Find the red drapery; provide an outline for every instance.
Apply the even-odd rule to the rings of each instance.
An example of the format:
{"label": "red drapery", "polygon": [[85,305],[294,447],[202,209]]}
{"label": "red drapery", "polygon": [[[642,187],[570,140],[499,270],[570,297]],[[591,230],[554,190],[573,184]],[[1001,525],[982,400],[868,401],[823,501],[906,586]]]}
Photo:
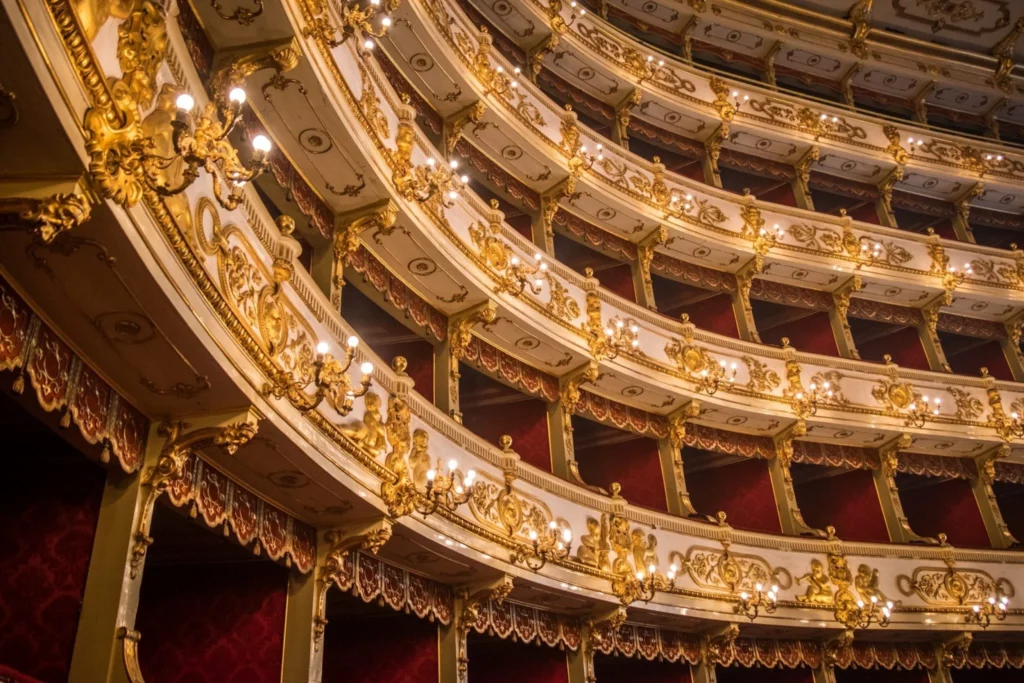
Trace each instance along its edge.
{"label": "red drapery", "polygon": [[611,483],[618,482],[622,487],[621,494],[629,503],[661,511],[667,511],[667,502],[657,440],[640,437],[624,441],[585,448],[577,448],[575,454],[583,481],[609,490]]}
{"label": "red drapery", "polygon": [[946,533],[949,543],[955,546],[985,548],[990,547],[990,541],[969,481],[962,479],[950,479],[919,487],[911,488],[903,483],[911,480],[914,475],[900,475],[898,479],[900,486],[900,499],[912,529],[920,535],[935,537],[940,533]]}
{"label": "red drapery", "polygon": [[[849,470],[837,475],[812,480],[795,486],[797,501],[804,519],[812,528],[823,529],[829,525],[835,526],[838,537],[851,541],[886,542],[890,540],[884,517],[881,508],[872,472],[868,470]],[[815,465],[806,465],[807,468],[820,468]]]}
{"label": "red drapery", "polygon": [[950,672],[952,683],[1020,683],[1024,678],[1024,674],[1021,670],[1008,668],[1002,669],[981,669],[965,668],[963,669],[955,669]]}
{"label": "red drapery", "polygon": [[469,656],[469,679],[489,683],[568,683],[568,669],[566,653],[556,648],[543,647],[483,636],[470,639],[468,650]]}
{"label": "red drapery", "polygon": [[140,644],[140,666],[148,683],[275,683],[280,680],[288,570],[268,560],[239,563],[149,566],[145,568],[136,625],[142,636]]}
{"label": "red drapery", "polygon": [[498,445],[501,436],[507,434],[513,438],[512,449],[519,454],[523,461],[544,471],[551,472],[551,459],[547,418],[547,405],[543,402],[532,398],[510,402],[463,409],[463,423],[468,429],[491,443]]}
{"label": "red drapery", "polygon": [[370,613],[358,613],[352,616],[330,618],[325,633],[323,683],[437,683],[439,674],[437,623],[381,608]]}
{"label": "red drapery", "polygon": [[687,487],[691,500],[697,511],[703,514],[714,516],[717,511],[724,510],[727,515],[727,522],[733,527],[770,533],[781,533],[781,525],[766,460],[748,459],[723,466],[688,472],[686,468],[687,455],[697,449],[684,448],[684,469]]}
{"label": "red drapery", "polygon": [[388,365],[397,356],[404,356],[408,362],[407,373],[414,381],[415,389],[429,401],[434,402],[434,353],[433,346],[425,340],[416,340],[406,342],[390,344],[374,344],[374,350]]}
{"label": "red drapery", "polygon": [[595,672],[600,683],[633,683],[638,680],[647,683],[691,683],[692,679],[689,665],[684,662],[667,662],[651,661],[597,654],[595,658]]}
{"label": "red drapery", "polygon": [[733,338],[739,338],[735,312],[731,296],[725,293],[720,293],[691,306],[687,306],[684,311],[690,316],[690,321],[694,323],[698,328]]}
{"label": "red drapery", "polygon": [[997,481],[992,485],[1002,517],[1012,535],[1019,541],[1024,541],[1024,485]]}
{"label": "red drapery", "polygon": [[0,421],[4,435],[5,470],[0,484],[0,665],[48,683],[67,680],[104,485],[104,472],[43,425],[37,422],[6,397],[0,397]]}

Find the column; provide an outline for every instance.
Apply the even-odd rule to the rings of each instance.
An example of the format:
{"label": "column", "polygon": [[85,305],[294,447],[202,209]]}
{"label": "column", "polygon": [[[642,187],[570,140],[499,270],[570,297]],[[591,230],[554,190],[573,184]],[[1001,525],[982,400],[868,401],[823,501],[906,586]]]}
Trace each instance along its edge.
{"label": "column", "polygon": [[823,532],[813,529],[806,524],[799,509],[789,465],[793,456],[793,440],[806,434],[806,425],[802,420],[794,423],[775,438],[775,457],[771,458],[768,463],[770,478],[779,513],[782,531],[785,535],[825,537]]}
{"label": "column", "polygon": [[820,148],[816,145],[812,145],[795,164],[796,176],[791,184],[797,207],[811,211],[815,210],[809,186],[809,182],[813,166],[820,159]]}
{"label": "column", "polygon": [[976,500],[992,547],[998,549],[1004,549],[1013,546],[1017,541],[1010,532],[1004,520],[992,487],[995,477],[995,461],[1001,457],[1009,457],[1009,446],[1004,444],[985,454],[980,455],[975,459],[978,475],[971,480],[972,491]]}
{"label": "column", "polygon": [[340,313],[344,280],[343,261],[335,256],[336,251],[334,243],[326,243],[314,248],[311,263],[311,275],[317,286],[331,302],[333,307]]}
{"label": "column", "polygon": [[918,326],[918,331],[922,346],[929,363],[929,369],[938,372],[952,372],[944,353],[937,332],[937,326],[940,310],[944,303],[944,294],[921,309],[924,320],[923,324]]}
{"label": "column", "polygon": [[547,416],[553,474],[567,481],[576,481],[576,462],[574,456],[574,449],[572,433],[571,416],[565,410],[561,401],[556,401],[547,404]]}
{"label": "column", "polygon": [[964,192],[954,203],[956,212],[952,220],[952,224],[957,240],[968,243],[976,243],[973,233],[969,223],[970,206],[970,202],[980,196],[984,190],[984,184],[980,183],[975,183]]}
{"label": "column", "polygon": [[698,401],[690,401],[688,404],[670,414],[667,418],[669,429],[668,435],[658,441],[659,456],[666,489],[669,513],[683,517],[695,516],[697,513],[691,502],[686,485],[681,451],[685,444],[686,422],[699,414],[700,406]]}
{"label": "column", "polygon": [[652,310],[657,310],[650,271],[651,264],[655,254],[655,248],[667,240],[667,230],[664,226],[660,226],[637,244],[637,260],[632,266],[632,273],[635,293],[638,304]]}
{"label": "column", "polygon": [[830,325],[833,332],[839,353],[843,358],[860,359],[848,320],[848,311],[852,294],[860,290],[861,284],[859,276],[854,276],[833,292],[833,306],[828,310]]}
{"label": "column", "polygon": [[720,156],[722,143],[728,134],[728,124],[723,122],[719,127],[705,143],[705,154],[702,160],[702,167],[704,178],[704,182],[708,185],[720,188],[723,187],[718,165],[718,161]]}
{"label": "column", "polygon": [[439,342],[433,346],[433,364],[434,402],[439,409],[461,424],[462,418],[459,401],[459,381],[461,376],[459,370],[459,362],[451,352],[451,339],[446,336],[445,340]]}
{"label": "column", "polygon": [[[322,679],[322,668],[323,646],[315,643],[317,607],[317,570],[324,563],[319,556],[315,569],[305,576],[293,568],[289,575],[284,631],[282,658],[282,683],[319,683]],[[322,550],[326,544],[318,542],[318,555],[323,555]]]}
{"label": "column", "polygon": [[703,659],[696,664],[691,665],[691,675],[692,683],[717,683],[716,668],[715,664],[707,662]]}
{"label": "column", "polygon": [[642,98],[642,91],[638,88],[629,93],[615,108],[615,116],[611,132],[611,140],[625,149],[629,150],[629,137],[628,133],[630,120],[633,109],[640,105]]}
{"label": "column", "polygon": [[894,185],[902,179],[903,175],[903,171],[901,166],[895,166],[881,182],[878,188],[881,196],[875,201],[875,207],[879,218],[880,224],[886,227],[898,228],[897,221],[892,209],[892,196]]}
{"label": "column", "polygon": [[732,302],[740,339],[760,343],[760,338],[757,332],[750,301],[749,295],[752,284],[752,280],[757,271],[756,266],[756,259],[753,259],[736,273],[737,283],[737,289],[732,295]]}
{"label": "column", "polygon": [[909,447],[911,440],[910,434],[903,434],[879,449],[880,459],[880,467],[873,471],[874,481],[890,538],[893,543],[908,543],[912,541],[928,541],[912,531],[903,510],[895,480],[899,449]]}
{"label": "column", "polygon": [[155,425],[151,427],[140,473],[130,476],[111,470],[105,487],[71,664],[69,680],[73,683],[126,682],[132,677],[129,670],[136,670],[139,635],[134,629],[147,548],[153,543],[150,533],[154,505],[163,489],[174,482],[180,470],[175,463],[196,449],[216,443],[223,449],[234,452],[254,437],[259,416],[251,407],[243,411],[190,418],[190,431],[185,432],[182,423]]}
{"label": "column", "polygon": [[314,264],[314,277],[331,299],[333,305],[340,313],[344,268],[361,245],[361,236],[365,231],[370,230],[386,233],[392,229],[398,217],[398,207],[390,199],[386,199],[335,217],[333,252],[333,263],[326,263],[327,254],[321,255],[320,264]]}
{"label": "column", "polygon": [[512,589],[513,584],[511,575],[503,574],[499,578],[462,586],[454,590],[453,615],[450,625],[439,626],[439,683],[467,683],[468,679],[469,657],[467,647],[467,638],[471,624],[481,609],[487,608],[488,601],[502,602]]}
{"label": "column", "polygon": [[1000,340],[1000,344],[1009,366],[1014,380],[1018,382],[1024,382],[1024,356],[1021,352],[1020,346],[1021,332],[1021,325],[1024,320],[1024,315],[1018,315],[1005,323],[1007,335],[1005,339]]}
{"label": "column", "polygon": [[836,683],[836,681],[833,667],[823,663],[822,665],[816,669],[812,670],[813,680],[814,683]]}
{"label": "column", "polygon": [[571,176],[541,194],[541,212],[537,215],[531,215],[531,222],[532,242],[544,253],[554,257],[554,235],[553,222],[562,198],[572,193],[575,187],[575,179]]}

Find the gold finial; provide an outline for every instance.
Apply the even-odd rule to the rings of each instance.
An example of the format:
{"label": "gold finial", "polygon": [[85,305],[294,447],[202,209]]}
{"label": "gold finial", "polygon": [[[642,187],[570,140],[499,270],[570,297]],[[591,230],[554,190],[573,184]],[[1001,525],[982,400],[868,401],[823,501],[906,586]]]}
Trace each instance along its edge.
{"label": "gold finial", "polygon": [[788,337],[782,337],[781,340],[782,348],[790,348],[790,341]]}
{"label": "gold finial", "polygon": [[490,207],[494,210],[498,210],[500,206],[499,201],[496,199],[492,198],[489,202]]}
{"label": "gold finial", "polygon": [[847,215],[847,211],[845,208],[841,208],[840,207],[839,212],[840,217],[846,217]]}
{"label": "gold finial", "polygon": [[980,377],[985,378],[989,376],[989,371],[987,367],[981,367],[980,370]]}
{"label": "gold finial", "polygon": [[927,235],[932,236],[936,235],[934,228],[929,226],[926,230]]}
{"label": "gold finial", "polygon": [[884,354],[883,357],[883,361],[885,365],[891,365],[893,361],[892,362],[892,358],[890,354]]}
{"label": "gold finial", "polygon": [[744,187],[742,191],[744,197],[752,195],[751,194],[750,188],[749,188]]}
{"label": "gold finial", "polygon": [[834,526],[828,525],[826,528],[827,540],[838,540],[836,534],[836,530]]}
{"label": "gold finial", "polygon": [[947,541],[948,537],[945,533],[939,533],[937,536],[940,546],[944,546],[948,545]]}
{"label": "gold finial", "polygon": [[392,369],[400,376],[405,376],[408,363],[406,357],[398,355],[393,358],[391,364]]}
{"label": "gold finial", "polygon": [[661,162],[660,156],[654,155],[656,156],[653,156],[652,162],[656,164],[660,164]]}
{"label": "gold finial", "polygon": [[614,482],[610,484],[611,498],[619,498],[621,493],[621,486],[619,482]]}
{"label": "gold finial", "polygon": [[720,526],[725,526],[726,524],[727,515],[725,511],[720,510],[716,513],[716,517],[717,521]]}
{"label": "gold finial", "polygon": [[402,102],[402,103],[407,105],[411,103],[411,99],[408,93],[404,92],[399,96]]}
{"label": "gold finial", "polygon": [[564,105],[564,110],[567,112],[571,112],[573,111],[572,106],[569,102]]}
{"label": "gold finial", "polygon": [[593,278],[594,276],[594,272],[592,268],[589,267],[585,268],[584,273],[585,277],[589,278]]}
{"label": "gold finial", "polygon": [[294,232],[296,225],[294,219],[287,215],[281,214],[275,221],[281,235],[289,238]]}
{"label": "gold finial", "polygon": [[499,442],[500,446],[504,452],[510,452],[513,441],[512,437],[506,434],[499,437]]}
{"label": "gold finial", "polygon": [[684,313],[680,314],[680,319],[683,324],[689,324],[690,322],[690,317],[688,313]]}

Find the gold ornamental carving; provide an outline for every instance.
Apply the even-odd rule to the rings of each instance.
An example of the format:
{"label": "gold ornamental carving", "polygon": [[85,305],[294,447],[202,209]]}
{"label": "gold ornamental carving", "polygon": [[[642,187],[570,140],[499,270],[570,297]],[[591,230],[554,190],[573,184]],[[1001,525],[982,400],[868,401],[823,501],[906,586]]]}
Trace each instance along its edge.
{"label": "gold ornamental carving", "polygon": [[777,584],[784,589],[791,587],[793,580],[789,572],[783,567],[772,567],[768,561],[756,555],[732,552],[728,541],[722,541],[723,548],[719,549],[702,546],[695,546],[688,549],[685,555],[683,565],[691,579],[700,587],[735,594],[745,591],[753,591],[758,584],[765,585]]}
{"label": "gold ornamental carving", "polygon": [[[679,371],[694,384],[697,391],[713,395],[720,389],[734,385],[737,369],[736,362],[729,366],[724,360],[716,362],[707,349],[694,343],[692,337],[688,335],[683,339],[671,339],[664,348],[665,355],[675,363]],[[688,323],[688,318],[684,317],[684,324]]]}
{"label": "gold ornamental carving", "polygon": [[37,240],[45,245],[52,244],[58,237],[82,225],[90,218],[93,201],[88,195],[75,192],[57,193],[39,200],[32,200],[26,208],[18,212],[18,219],[27,226]]}
{"label": "gold ornamental carving", "polygon": [[964,606],[984,603],[990,598],[1015,597],[1015,588],[1006,578],[996,578],[987,572],[974,569],[957,570],[955,561],[947,558],[945,567],[921,567],[914,569],[910,575],[901,574],[895,578],[899,592],[906,596],[916,596],[929,605],[944,606]]}
{"label": "gold ornamental carving", "polygon": [[554,520],[551,511],[543,501],[516,490],[513,485],[516,479],[514,472],[505,471],[504,481],[500,482],[485,474],[478,475],[478,484],[474,487],[468,506],[475,519],[485,527],[520,542],[530,539],[531,533],[540,536],[548,531],[553,521],[559,529],[569,528],[563,520]]}
{"label": "gold ornamental carving", "polygon": [[497,304],[491,300],[487,300],[462,312],[453,315],[449,318],[448,331],[450,354],[455,360],[462,360],[465,356],[472,339],[472,329],[478,325],[486,325],[495,321],[497,312]]}
{"label": "gold ornamental carving", "polygon": [[258,430],[257,417],[250,415],[246,420],[215,426],[197,428],[189,431],[189,424],[182,422],[165,422],[160,425],[157,433],[166,440],[154,465],[148,468],[143,475],[142,485],[146,492],[134,534],[129,563],[131,579],[138,578],[148,547],[154,542],[150,534],[154,505],[160,496],[184,477],[190,458],[199,450],[206,447],[217,447],[232,455],[253,439]]}

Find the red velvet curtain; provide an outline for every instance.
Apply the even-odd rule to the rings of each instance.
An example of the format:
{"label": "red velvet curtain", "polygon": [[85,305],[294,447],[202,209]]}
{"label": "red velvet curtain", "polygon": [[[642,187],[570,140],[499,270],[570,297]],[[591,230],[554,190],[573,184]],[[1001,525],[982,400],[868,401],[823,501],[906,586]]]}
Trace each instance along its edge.
{"label": "red velvet curtain", "polygon": [[787,182],[769,192],[758,195],[758,200],[793,207],[797,206],[796,200],[791,183]]}
{"label": "red velvet curtain", "polygon": [[463,409],[463,424],[474,433],[497,446],[501,436],[507,434],[513,438],[513,450],[517,452],[524,461],[544,471],[551,472],[551,458],[546,404],[540,400],[523,398],[515,401]]}
{"label": "red velvet curtain", "polygon": [[896,668],[892,670],[876,669],[840,669],[835,669],[836,683],[929,683],[928,673],[925,669],[904,670]]}
{"label": "red velvet curtain", "polygon": [[918,331],[915,327],[906,327],[865,344],[857,343],[857,349],[862,359],[881,363],[885,354],[889,354],[894,362],[903,367],[924,370],[930,369],[927,357],[924,352]]}
{"label": "red velvet curtain", "polygon": [[748,668],[737,666],[717,667],[716,672],[717,683],[813,683],[813,673],[811,669],[805,668],[790,669],[786,668],[764,668],[760,667]]}
{"label": "red velvet curtain", "polygon": [[907,485],[915,475],[901,475],[898,479],[901,502],[912,529],[920,535],[935,537],[941,532],[947,534],[949,543],[955,546],[985,548],[991,547],[988,535],[969,481],[961,479],[935,480],[927,486],[911,487]]}
{"label": "red velvet curtain", "polygon": [[325,631],[323,683],[437,683],[439,674],[438,640],[437,623],[382,608],[350,615],[331,617]]}
{"label": "red velvet curtain", "polygon": [[[837,475],[814,479],[795,486],[797,501],[806,522],[813,528],[824,529],[829,525],[835,526],[838,537],[846,540],[870,542],[889,542],[890,540],[871,470],[850,470]],[[822,469],[815,465],[804,465],[805,468]]]}
{"label": "red velvet curtain", "polygon": [[475,637],[470,639],[468,648],[469,660],[469,680],[484,683],[568,683],[568,665],[566,652],[553,647],[530,645],[494,637]]}
{"label": "red velvet curtain", "polygon": [[144,573],[136,626],[142,637],[140,644],[140,665],[147,683],[277,683],[280,679],[288,570],[269,561],[253,561],[239,563],[147,566]]}
{"label": "red velvet curtain", "polygon": [[646,683],[692,683],[692,678],[689,664],[677,662],[651,661],[596,654],[594,663],[597,680],[601,683],[635,683],[639,681]]}
{"label": "red velvet curtain", "polygon": [[781,524],[768,469],[767,461],[753,458],[722,466],[691,472],[686,469],[687,455],[696,449],[684,448],[684,472],[691,501],[698,512],[713,516],[720,510],[725,510],[728,524],[736,528],[771,533],[781,533]]}
{"label": "red velvet curtain", "polygon": [[690,315],[690,320],[699,328],[732,338],[739,338],[735,311],[730,294],[721,293],[688,307],[683,311]]}
{"label": "red velvet curtain", "polygon": [[987,367],[991,375],[999,380],[1014,381],[1011,371],[1000,343],[996,340],[991,340],[966,352],[948,357],[949,364],[955,373],[971,376],[979,376],[981,367]]}
{"label": "red velvet curtain", "polygon": [[781,337],[788,337],[792,346],[801,351],[835,357],[839,355],[834,335],[827,312],[821,311],[798,320],[777,326],[760,335],[763,342],[769,344],[781,345]]}
{"label": "red velvet curtain", "polygon": [[47,683],[67,680],[104,485],[104,471],[2,396],[0,422],[4,429],[4,474],[0,479],[0,665]]}
{"label": "red velvet curtain", "polygon": [[609,490],[611,483],[618,482],[622,487],[621,494],[629,503],[661,511],[667,511],[667,500],[660,460],[657,440],[640,437],[630,440],[585,448],[577,448],[575,454],[583,481]]}

